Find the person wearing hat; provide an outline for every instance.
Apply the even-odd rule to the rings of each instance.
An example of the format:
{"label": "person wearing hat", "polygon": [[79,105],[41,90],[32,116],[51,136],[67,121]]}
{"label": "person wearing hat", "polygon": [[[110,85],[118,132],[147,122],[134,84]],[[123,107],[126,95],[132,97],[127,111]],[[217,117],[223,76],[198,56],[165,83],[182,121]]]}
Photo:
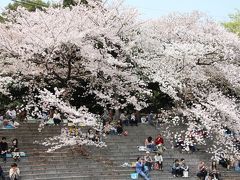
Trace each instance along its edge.
{"label": "person wearing hat", "polygon": [[147,166],[149,171],[152,170],[153,162],[151,155],[150,157],[150,152],[148,151],[146,151],[146,155],[144,157],[145,162],[145,166]]}

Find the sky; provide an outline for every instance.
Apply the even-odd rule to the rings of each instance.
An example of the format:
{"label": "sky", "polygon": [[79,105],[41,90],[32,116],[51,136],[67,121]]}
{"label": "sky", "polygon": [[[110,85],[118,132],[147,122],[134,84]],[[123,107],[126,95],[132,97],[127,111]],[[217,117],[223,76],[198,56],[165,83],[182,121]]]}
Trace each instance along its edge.
{"label": "sky", "polygon": [[[203,12],[207,14],[215,20],[220,22],[229,21],[228,14],[236,12],[236,8],[240,10],[240,0],[125,0],[125,5],[137,8],[143,19],[154,19],[164,15],[166,15],[172,12],[190,12],[196,10]],[[2,9],[12,0],[0,0],[0,9]]]}

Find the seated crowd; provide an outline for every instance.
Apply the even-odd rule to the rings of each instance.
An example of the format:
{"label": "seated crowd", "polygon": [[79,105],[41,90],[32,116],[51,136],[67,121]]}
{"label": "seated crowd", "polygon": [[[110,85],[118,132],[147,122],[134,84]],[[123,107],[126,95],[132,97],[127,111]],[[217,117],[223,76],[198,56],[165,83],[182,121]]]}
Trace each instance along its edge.
{"label": "seated crowd", "polygon": [[[3,162],[6,163],[7,159],[7,155],[10,154],[15,162],[18,161],[20,161],[20,154],[18,144],[18,139],[13,139],[12,142],[11,146],[9,148],[7,141],[6,142],[6,137],[2,137],[2,139],[0,143],[0,147],[1,157],[3,158]],[[19,168],[18,168],[16,163],[13,163],[9,171],[9,179],[12,180],[19,180],[20,178],[20,172]],[[1,179],[5,179],[6,178],[1,166],[0,167],[0,177]]]}
{"label": "seated crowd", "polygon": [[[154,170],[158,170],[163,171],[163,154],[166,149],[164,145],[164,140],[162,135],[158,134],[154,140],[152,136],[147,137],[144,143],[146,150],[146,154],[142,157],[137,157],[136,168],[136,173],[143,177],[146,180],[150,180],[150,171]],[[127,135],[127,131],[124,131],[124,126],[137,126],[141,121],[140,115],[137,112],[128,114],[125,112],[120,114],[119,118],[113,117],[113,114],[110,113],[105,117],[102,116],[103,124],[102,132],[103,132],[102,136],[111,135]],[[224,155],[221,155],[219,162],[213,161],[210,168],[208,169],[204,162],[200,162],[198,166],[198,170],[197,177],[201,180],[221,180],[221,175],[217,166],[218,164],[228,169],[232,166],[238,172],[240,172],[240,159],[233,161]],[[102,142],[101,132],[92,128],[89,128],[86,133],[83,133],[79,127],[73,125],[68,127],[62,128],[62,133],[65,133],[69,136],[79,136],[98,143]],[[176,140],[175,147],[184,150],[188,149],[192,152],[198,151],[194,143],[196,138],[205,138],[209,135],[203,130],[197,130],[191,132],[189,136],[185,138],[180,138]],[[7,153],[11,154],[14,161],[20,161],[20,154],[17,139],[13,139],[9,149],[5,136],[0,143],[0,148],[1,156],[6,163],[7,157]],[[186,163],[184,158],[175,160],[171,168],[171,172],[174,177],[188,177],[189,169]],[[15,127],[14,123],[16,120],[17,114],[15,109],[9,109],[2,117],[0,114],[0,122],[1,120],[4,127],[4,124],[11,125]],[[62,117],[59,111],[54,109],[49,112],[43,112],[43,117],[44,121],[48,121],[50,117],[55,125],[59,125],[62,121]],[[20,176],[20,171],[15,162],[11,167],[9,174],[10,179],[18,180]],[[149,113],[147,117],[148,124],[153,125],[153,114]],[[229,130],[226,130],[226,134],[230,134]],[[236,145],[240,142],[236,140]],[[151,153],[155,153],[152,158]],[[1,174],[1,167],[0,170],[0,177],[3,172]],[[186,138],[189,140],[186,142]]]}
{"label": "seated crowd", "polygon": [[20,121],[22,120],[20,114],[21,116],[22,112],[23,111],[17,110],[14,108],[10,108],[7,110],[1,110],[0,113],[0,128],[7,129],[13,129],[19,126],[19,123],[16,121],[20,120]]}
{"label": "seated crowd", "polygon": [[198,166],[198,170],[197,177],[201,180],[221,180],[221,175],[217,167],[217,163],[216,161],[212,161],[211,166],[209,170],[208,169],[205,163],[203,162],[204,161],[200,162]]}
{"label": "seated crowd", "polygon": [[4,162],[8,161],[7,160],[7,154],[10,154],[14,161],[20,161],[20,153],[18,145],[18,139],[14,138],[12,141],[12,143],[10,147],[9,147],[7,142],[6,141],[6,137],[2,137],[2,139],[0,143],[0,147],[1,157],[2,157]]}
{"label": "seated crowd", "polygon": [[208,134],[206,130],[202,129],[192,129],[184,138],[183,136],[179,137],[175,140],[175,144],[174,147],[179,149],[180,151],[195,152],[199,150],[196,146],[196,142],[198,142],[198,140],[207,138],[208,136]]}
{"label": "seated crowd", "polygon": [[189,167],[186,165],[185,160],[183,157],[179,162],[179,159],[176,159],[173,164],[172,169],[172,173],[174,177],[188,177],[188,175]]}

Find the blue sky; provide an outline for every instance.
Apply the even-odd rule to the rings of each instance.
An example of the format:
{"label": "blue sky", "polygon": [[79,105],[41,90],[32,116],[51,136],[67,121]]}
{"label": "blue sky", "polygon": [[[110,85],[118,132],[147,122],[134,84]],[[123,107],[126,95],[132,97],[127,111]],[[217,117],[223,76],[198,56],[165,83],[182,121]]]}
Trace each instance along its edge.
{"label": "blue sky", "polygon": [[[240,9],[240,0],[125,0],[125,3],[127,6],[136,7],[139,11],[142,17],[142,18],[147,19],[156,18],[161,16],[166,15],[172,12],[190,12],[194,10],[198,10],[206,13],[210,16],[217,21],[225,21],[229,20],[228,17],[229,14],[235,12],[235,9]],[[0,0],[0,9],[4,8],[11,0]]]}
{"label": "blue sky", "polygon": [[237,12],[234,10],[239,9],[240,11],[240,0],[126,0],[125,4],[127,4],[137,8],[140,12],[141,13],[143,18],[145,19],[154,18],[161,16],[166,15],[172,12],[190,12],[196,10],[207,13],[210,16],[217,21],[225,21],[229,20],[228,16],[230,13]]}

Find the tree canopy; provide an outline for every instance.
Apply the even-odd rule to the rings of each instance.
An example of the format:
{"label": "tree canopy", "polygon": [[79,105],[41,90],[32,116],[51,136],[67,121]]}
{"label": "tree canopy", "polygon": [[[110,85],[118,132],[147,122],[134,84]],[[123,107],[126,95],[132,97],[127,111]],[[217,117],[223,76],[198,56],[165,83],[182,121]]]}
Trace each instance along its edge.
{"label": "tree canopy", "polygon": [[235,13],[230,15],[230,17],[231,21],[229,22],[224,23],[224,26],[230,31],[237,34],[239,37],[240,35],[240,10],[237,10]]}
{"label": "tree canopy", "polygon": [[36,9],[40,9],[44,8],[49,7],[49,1],[47,4],[45,1],[41,0],[16,0],[12,3],[8,3],[10,4],[6,7],[6,10],[14,10],[16,11],[18,7],[23,7],[27,9],[29,11],[35,11]]}
{"label": "tree canopy", "polygon": [[[77,108],[72,106],[71,100],[77,89],[81,88],[85,90],[81,96],[94,96],[97,104],[103,107],[109,106],[115,109],[121,109],[131,104],[137,111],[147,106],[146,97],[153,93],[146,87],[150,82],[159,85],[160,90],[174,100],[175,106],[188,120],[189,127],[185,133],[187,140],[190,132],[197,128],[205,127],[209,133],[215,134],[218,138],[217,144],[225,150],[233,146],[233,139],[225,139],[223,133],[225,125],[236,132],[240,132],[240,115],[239,111],[240,85],[239,63],[240,55],[240,41],[237,35],[229,32],[219,24],[211,20],[204,14],[197,12],[181,14],[177,13],[152,21],[145,23],[138,20],[138,14],[136,10],[123,8],[118,4],[110,6],[106,4],[93,1],[88,1],[89,6],[79,4],[70,8],[49,8],[44,11],[30,12],[22,8],[8,13],[8,22],[0,25],[0,50],[1,54],[0,85],[0,93],[11,96],[8,86],[10,82],[18,87],[29,87],[25,97],[29,107],[40,106],[47,108],[55,106],[74,122],[83,122],[88,125],[93,125],[95,116],[84,107]],[[232,148],[231,153],[236,155],[236,149]],[[82,121],[89,117],[89,121]],[[33,100],[37,97],[38,101]]]}

